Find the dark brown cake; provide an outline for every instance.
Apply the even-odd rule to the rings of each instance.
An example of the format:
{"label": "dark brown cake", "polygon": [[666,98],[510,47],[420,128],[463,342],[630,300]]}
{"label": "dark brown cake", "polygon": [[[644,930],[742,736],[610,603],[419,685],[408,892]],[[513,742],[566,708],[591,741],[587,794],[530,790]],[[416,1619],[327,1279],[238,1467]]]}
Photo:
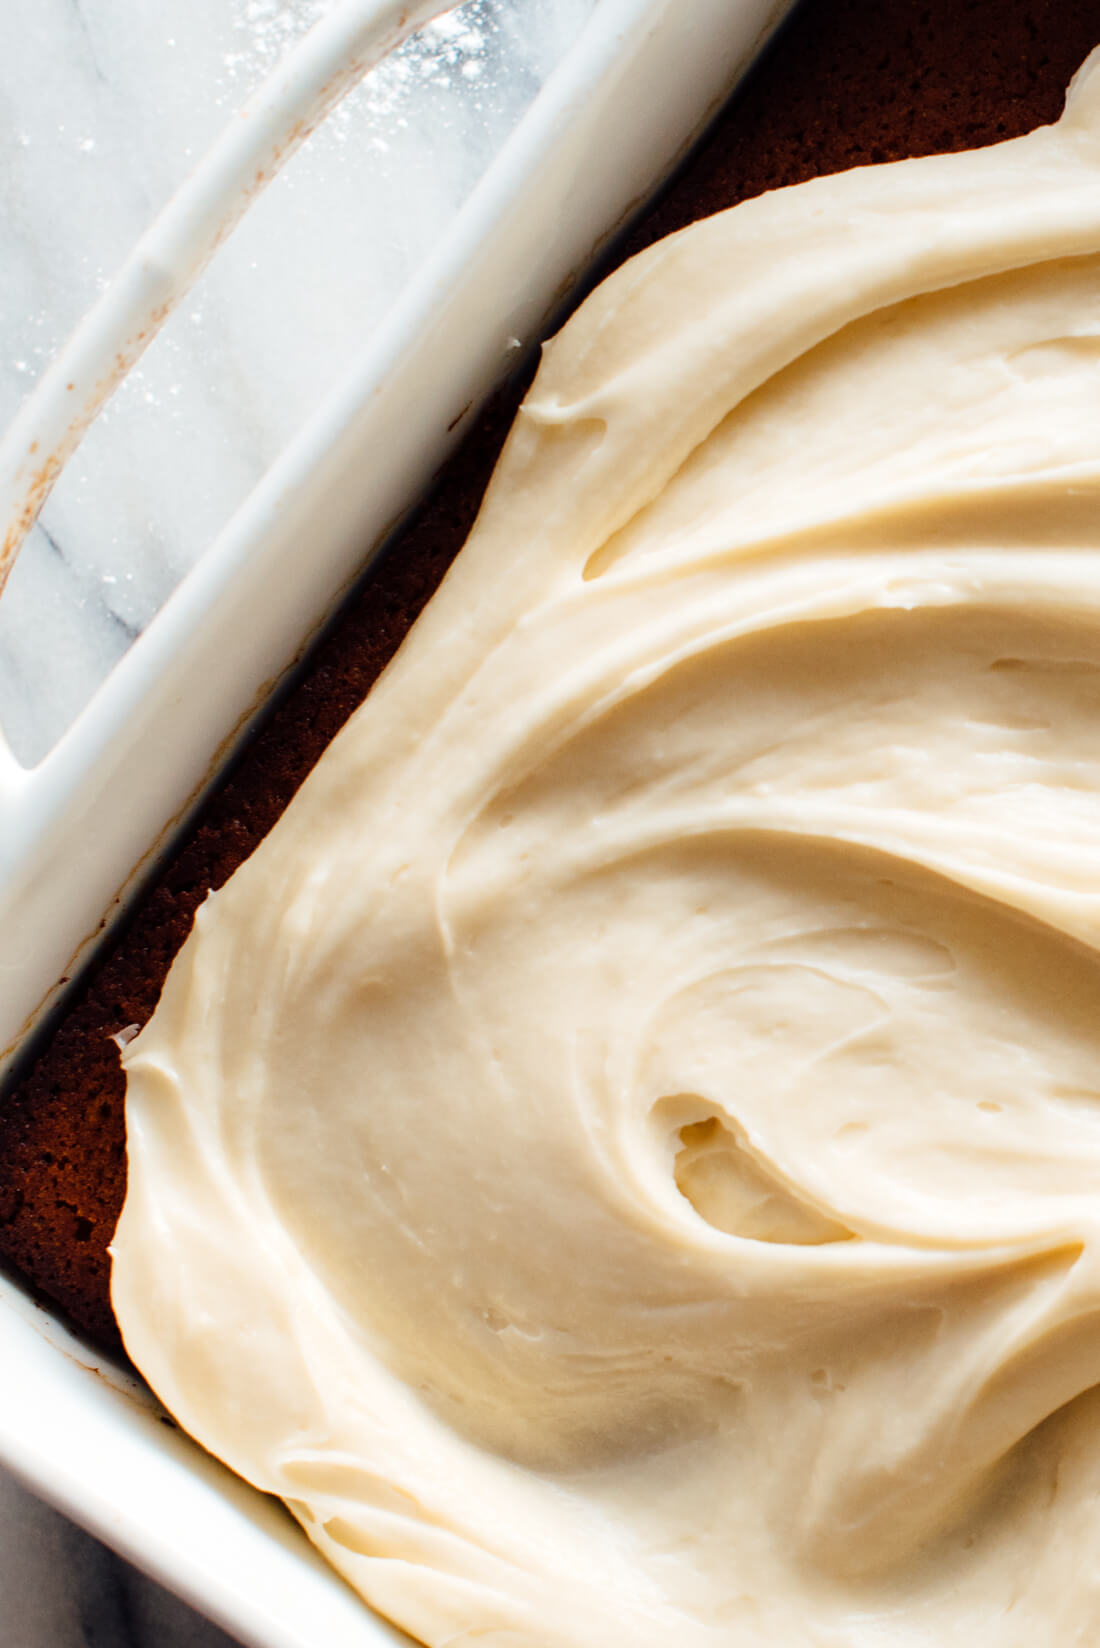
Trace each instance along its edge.
{"label": "dark brown cake", "polygon": [[[104,1347],[119,1345],[108,1295],[110,1240],[124,1195],[123,1080],[114,1035],[150,1016],[170,963],[208,890],[220,886],[258,843],[393,653],[465,538],[525,383],[517,381],[502,392],[444,472],[433,494],[314,652],[307,672],[255,735],[115,941],[69,999],[64,1015],[0,1100],[0,1258]],[[1092,0],[805,0],[801,8],[670,189],[616,249],[617,262],[677,228],[762,191],[856,165],[991,143],[1058,118],[1068,79],[1100,37],[1100,10]]]}

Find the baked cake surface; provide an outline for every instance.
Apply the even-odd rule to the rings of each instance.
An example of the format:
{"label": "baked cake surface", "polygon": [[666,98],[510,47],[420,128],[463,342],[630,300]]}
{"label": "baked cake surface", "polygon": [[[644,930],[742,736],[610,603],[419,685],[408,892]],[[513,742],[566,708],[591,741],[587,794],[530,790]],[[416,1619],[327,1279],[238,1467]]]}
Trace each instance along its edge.
{"label": "baked cake surface", "polygon": [[[524,385],[516,382],[501,394],[447,468],[429,501],[376,568],[339,623],[317,649],[307,673],[258,731],[119,934],[73,995],[50,1038],[5,1093],[0,1111],[0,1255],[103,1346],[119,1344],[108,1296],[110,1242],[124,1194],[123,1081],[115,1036],[145,1022],[155,1006],[165,974],[208,890],[220,886],[265,835],[319,756],[386,664],[464,540]],[[1058,118],[1068,79],[1100,35],[1095,7],[1084,3],[1023,4],[1016,0],[939,1],[882,6],[867,0],[807,0],[674,185],[616,251],[622,259],[676,228],[768,189],[850,166],[996,142]]]}

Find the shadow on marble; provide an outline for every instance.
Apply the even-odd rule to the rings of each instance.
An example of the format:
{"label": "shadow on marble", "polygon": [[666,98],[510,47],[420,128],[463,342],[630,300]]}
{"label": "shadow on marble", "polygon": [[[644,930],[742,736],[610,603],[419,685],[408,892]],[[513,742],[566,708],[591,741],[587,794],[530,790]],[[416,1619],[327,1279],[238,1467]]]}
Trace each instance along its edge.
{"label": "shadow on marble", "polygon": [[10,1476],[0,1473],[0,1648],[233,1648],[233,1640],[58,1513],[27,1492]]}

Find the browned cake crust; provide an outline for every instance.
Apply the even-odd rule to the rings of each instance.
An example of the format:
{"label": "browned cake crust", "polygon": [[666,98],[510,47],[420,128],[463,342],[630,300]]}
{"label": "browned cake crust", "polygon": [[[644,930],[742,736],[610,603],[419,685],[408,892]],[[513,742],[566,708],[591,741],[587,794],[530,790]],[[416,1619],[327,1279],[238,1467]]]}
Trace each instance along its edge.
{"label": "browned cake crust", "polygon": [[[119,935],[72,996],[53,1034],[0,1100],[0,1258],[104,1346],[119,1345],[108,1297],[108,1246],[122,1202],[125,1179],[122,1077],[114,1034],[149,1017],[170,963],[208,890],[220,886],[267,832],[332,737],[367,692],[463,542],[525,384],[515,383],[502,393],[448,465],[428,502],[374,570],[331,633],[316,648],[307,673],[257,732]],[[616,250],[616,262],[685,224],[768,189],[851,166],[994,142],[1058,118],[1067,81],[1100,36],[1097,0],[803,0],[802,7],[672,187]]]}

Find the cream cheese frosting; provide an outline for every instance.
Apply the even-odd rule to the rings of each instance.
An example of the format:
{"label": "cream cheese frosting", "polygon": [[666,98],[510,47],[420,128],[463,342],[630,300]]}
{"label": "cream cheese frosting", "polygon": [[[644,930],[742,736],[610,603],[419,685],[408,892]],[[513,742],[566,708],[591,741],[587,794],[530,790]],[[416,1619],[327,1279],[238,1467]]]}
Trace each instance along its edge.
{"label": "cream cheese frosting", "polygon": [[127,1050],[129,1191],[114,1250],[114,1303],[130,1354],[187,1429],[252,1483],[285,1498],[315,1543],[378,1609],[427,1643],[567,1648],[883,1648],[1095,1643],[1100,1630],[1100,53],[1078,74],[1059,124],[990,149],[854,171],[765,196],[673,236],[608,279],[549,346],[465,550],[400,654],[253,858],[202,909],[149,1025]]}

